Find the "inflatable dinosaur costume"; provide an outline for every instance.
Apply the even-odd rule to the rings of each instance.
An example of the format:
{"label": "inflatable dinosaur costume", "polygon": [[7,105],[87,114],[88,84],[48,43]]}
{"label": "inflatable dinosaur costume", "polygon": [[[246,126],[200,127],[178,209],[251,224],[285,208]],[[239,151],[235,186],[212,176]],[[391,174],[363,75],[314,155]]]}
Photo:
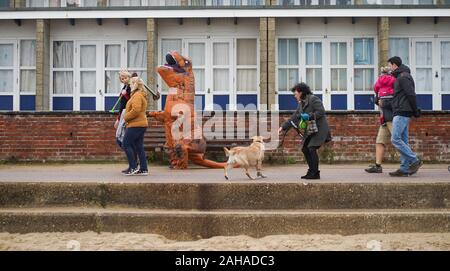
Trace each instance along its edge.
{"label": "inflatable dinosaur costume", "polygon": [[157,71],[169,88],[169,93],[167,96],[164,111],[158,112],[150,112],[149,115],[164,123],[165,133],[166,139],[165,148],[169,156],[171,167],[177,169],[183,169],[187,168],[189,160],[198,165],[213,168],[224,168],[225,163],[220,163],[204,159],[204,154],[206,150],[206,141],[202,133],[202,129],[201,125],[195,126],[195,111],[194,107],[195,93],[195,80],[192,68],[192,63],[190,59],[181,55],[175,51],[171,51],[166,56],[166,64],[158,67]]}

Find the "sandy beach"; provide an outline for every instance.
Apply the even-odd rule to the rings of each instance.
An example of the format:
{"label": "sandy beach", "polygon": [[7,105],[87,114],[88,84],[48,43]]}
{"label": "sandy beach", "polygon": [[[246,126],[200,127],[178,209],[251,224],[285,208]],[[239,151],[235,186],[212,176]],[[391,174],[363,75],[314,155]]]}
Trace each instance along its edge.
{"label": "sandy beach", "polygon": [[313,250],[345,250],[354,251],[377,250],[399,250],[403,251],[414,250],[424,251],[433,250],[450,251],[450,233],[412,233],[390,234],[368,234],[348,236],[332,235],[285,235],[269,236],[257,239],[246,236],[225,237],[221,236],[201,240],[184,242],[169,240],[162,236],[151,234],[119,233],[97,233],[93,232],[73,233],[66,232],[64,233],[40,233],[20,234],[0,233],[0,250],[19,251],[41,250],[48,251],[93,250],[94,251],[139,250],[188,251],[219,250],[231,251],[240,250],[246,251],[261,250],[291,251],[302,250],[308,251]]}

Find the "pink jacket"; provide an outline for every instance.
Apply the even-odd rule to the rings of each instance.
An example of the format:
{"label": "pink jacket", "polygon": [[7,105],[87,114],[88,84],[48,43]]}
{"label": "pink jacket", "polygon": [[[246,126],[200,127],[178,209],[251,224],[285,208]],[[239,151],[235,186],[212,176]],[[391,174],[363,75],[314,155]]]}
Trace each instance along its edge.
{"label": "pink jacket", "polygon": [[393,76],[389,75],[381,75],[376,82],[374,86],[374,91],[377,95],[378,97],[382,97],[392,95],[394,94],[394,84],[396,80],[397,79]]}

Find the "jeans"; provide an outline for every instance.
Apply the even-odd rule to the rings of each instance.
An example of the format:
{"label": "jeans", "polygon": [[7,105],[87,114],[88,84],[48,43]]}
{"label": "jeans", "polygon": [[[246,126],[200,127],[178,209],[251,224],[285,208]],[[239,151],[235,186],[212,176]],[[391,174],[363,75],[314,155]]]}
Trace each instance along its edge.
{"label": "jeans", "polygon": [[392,130],[391,141],[393,145],[397,150],[400,154],[400,160],[401,164],[400,167],[400,171],[405,172],[403,173],[408,173],[410,165],[418,161],[417,155],[413,152],[408,144],[408,135],[409,123],[411,118],[402,116],[394,116],[392,124]]}
{"label": "jeans", "polygon": [[307,162],[310,171],[315,174],[319,171],[319,158],[317,152],[318,147],[308,147],[308,145],[312,137],[307,137],[304,142],[303,144],[302,151]]}
{"label": "jeans", "polygon": [[134,170],[137,166],[135,156],[135,149],[139,158],[140,164],[140,169],[146,171],[148,170],[147,165],[147,161],[145,152],[144,147],[144,135],[147,127],[133,127],[131,128],[127,128],[125,134],[123,142],[123,148],[125,151],[129,164],[129,168]]}

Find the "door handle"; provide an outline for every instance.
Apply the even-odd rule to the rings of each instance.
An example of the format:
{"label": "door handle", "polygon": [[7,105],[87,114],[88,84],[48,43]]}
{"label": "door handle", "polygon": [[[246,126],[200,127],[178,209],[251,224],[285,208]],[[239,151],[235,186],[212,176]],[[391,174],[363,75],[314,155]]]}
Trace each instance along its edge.
{"label": "door handle", "polygon": [[100,88],[98,91],[100,96],[103,96],[102,90]]}
{"label": "door handle", "polygon": [[439,76],[438,71],[436,71],[435,74],[435,78],[438,78]]}
{"label": "door handle", "polygon": [[209,95],[210,91],[210,88],[208,88],[207,92]]}
{"label": "door handle", "polygon": [[328,95],[329,91],[327,87],[325,90],[325,94],[326,92]]}

